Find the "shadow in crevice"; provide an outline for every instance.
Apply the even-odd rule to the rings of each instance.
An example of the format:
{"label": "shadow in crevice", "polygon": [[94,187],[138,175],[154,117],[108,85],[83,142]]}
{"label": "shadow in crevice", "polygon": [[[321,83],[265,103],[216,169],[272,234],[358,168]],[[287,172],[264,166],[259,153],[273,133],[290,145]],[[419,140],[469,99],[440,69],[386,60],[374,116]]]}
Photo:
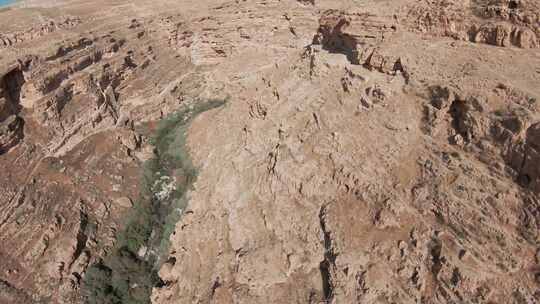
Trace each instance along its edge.
{"label": "shadow in crevice", "polygon": [[15,115],[19,113],[21,109],[20,101],[21,95],[21,88],[25,82],[22,70],[18,67],[13,69],[2,77],[0,79],[0,91],[3,91],[3,96],[6,101],[5,109],[0,114],[0,120],[4,120],[6,117],[5,116]]}
{"label": "shadow in crevice", "polygon": [[[360,64],[358,58],[358,42],[356,38],[344,32],[345,29],[350,25],[351,21],[345,16],[338,12],[333,11],[329,11],[328,14],[329,23],[321,24],[316,35],[314,37],[312,43],[314,45],[321,45],[323,49],[329,52],[329,53],[342,54],[346,56],[349,62],[356,65]],[[335,17],[331,15],[335,13]]]}
{"label": "shadow in crevice", "polygon": [[22,85],[26,82],[25,81],[23,73],[20,67],[16,67],[4,75],[0,77],[0,155],[5,153],[20,142],[24,136],[23,128],[24,126],[24,120],[19,115],[22,109],[20,102]]}

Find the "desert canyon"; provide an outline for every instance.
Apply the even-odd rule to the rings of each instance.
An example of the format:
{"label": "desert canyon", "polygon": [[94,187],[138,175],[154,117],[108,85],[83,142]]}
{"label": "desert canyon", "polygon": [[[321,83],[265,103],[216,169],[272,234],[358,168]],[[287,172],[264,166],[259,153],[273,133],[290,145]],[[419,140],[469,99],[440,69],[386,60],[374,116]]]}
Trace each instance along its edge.
{"label": "desert canyon", "polygon": [[174,304],[179,303],[326,303],[330,304],[371,303],[495,303],[540,304],[540,0],[132,0],[25,0],[0,9],[0,303]]}

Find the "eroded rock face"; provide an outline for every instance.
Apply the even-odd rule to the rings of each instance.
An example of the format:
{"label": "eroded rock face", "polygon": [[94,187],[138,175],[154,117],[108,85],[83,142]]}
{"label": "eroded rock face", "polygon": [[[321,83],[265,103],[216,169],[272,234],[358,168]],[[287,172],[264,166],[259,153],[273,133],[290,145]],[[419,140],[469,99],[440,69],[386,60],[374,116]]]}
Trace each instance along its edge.
{"label": "eroded rock face", "polygon": [[[117,251],[151,264],[149,256],[159,256],[159,278],[152,291],[135,283],[152,281],[142,276],[130,281],[129,273],[119,281],[132,283],[117,293],[144,293],[145,301],[156,303],[534,303],[538,299],[539,251],[540,139],[538,29],[538,4],[534,1],[370,1],[352,4],[346,1],[168,1],[110,1],[58,3],[58,9],[13,9],[0,13],[0,158],[0,285],[0,303],[28,302],[85,303],[90,299],[87,287],[89,268],[110,278],[113,272],[103,261],[123,242],[138,249]],[[161,152],[152,145],[151,131],[157,122],[175,111],[189,109],[213,99],[228,100],[225,106],[209,110],[181,128],[182,136],[164,136],[166,143],[186,145],[175,161],[190,161],[198,172],[171,171],[149,196],[163,198],[174,192],[172,180],[196,182],[186,189],[179,222],[166,227],[171,234],[170,243],[159,251],[116,238],[139,205],[143,164]],[[103,288],[95,299],[117,299],[113,288]],[[152,228],[134,225],[152,237]]]}
{"label": "eroded rock face", "polygon": [[18,116],[21,107],[20,102],[21,87],[24,83],[24,77],[20,68],[15,66],[4,75],[0,77],[0,154],[5,152],[17,144],[23,136],[23,128],[24,122],[22,118]]}
{"label": "eroded rock face", "polygon": [[436,1],[433,6],[427,7],[421,4],[413,4],[410,8],[409,15],[416,16],[413,27],[419,31],[430,34],[451,37],[457,40],[463,40],[503,47],[536,48],[540,47],[539,43],[540,31],[538,24],[540,16],[539,11],[540,7],[536,1],[514,1],[502,0],[492,1],[477,0],[473,1]]}
{"label": "eroded rock face", "polygon": [[319,21],[320,25],[318,31],[313,40],[313,45],[321,45],[327,51],[345,54],[351,63],[363,65],[371,69],[375,69],[385,73],[391,73],[402,69],[399,57],[390,56],[383,51],[381,46],[385,39],[392,35],[397,29],[393,19],[375,16],[368,13],[364,13],[348,14],[342,11],[332,10],[325,11]]}
{"label": "eroded rock face", "polygon": [[539,129],[540,127],[537,122],[529,127],[526,131],[523,139],[518,141],[512,148],[509,157],[510,162],[519,175],[518,176],[519,182],[525,187],[530,189],[537,194],[540,191],[538,166],[535,165],[539,159]]}
{"label": "eroded rock face", "polygon": [[480,27],[474,36],[473,41],[480,43],[485,43],[503,47],[516,46],[522,48],[539,48],[538,36],[529,28],[522,28],[510,25],[511,24],[487,24]]}
{"label": "eroded rock face", "polygon": [[21,118],[15,115],[11,115],[2,122],[0,126],[0,151],[3,153],[10,149],[12,147],[16,145],[20,140],[22,138],[23,122]]}
{"label": "eroded rock face", "polygon": [[[0,184],[0,302],[40,303],[46,300],[58,303],[82,303],[86,301],[80,288],[88,268],[107,255],[116,242],[116,233],[124,225],[127,212],[138,197],[143,156],[152,150],[144,123],[149,120],[156,120],[178,108],[180,91],[196,90],[204,84],[199,80],[191,90],[174,81],[189,71],[187,60],[175,59],[176,52],[139,33],[158,29],[145,29],[142,21],[138,28],[130,27],[131,19],[127,21],[107,18],[100,23],[108,29],[93,32],[97,24],[85,28],[77,18],[59,23],[49,23],[39,31],[17,36],[17,41],[0,50],[0,166],[2,170]],[[8,24],[9,19],[2,18],[2,34],[16,32],[18,23]],[[190,85],[193,81],[189,76],[183,82]]]}
{"label": "eroded rock face", "polygon": [[35,25],[27,29],[22,31],[8,32],[4,32],[0,34],[0,48],[6,48],[14,45],[18,43],[27,42],[32,40],[46,35],[52,32],[59,30],[72,28],[81,23],[80,19],[76,17],[74,18],[66,17],[60,20],[51,20],[47,22]]}

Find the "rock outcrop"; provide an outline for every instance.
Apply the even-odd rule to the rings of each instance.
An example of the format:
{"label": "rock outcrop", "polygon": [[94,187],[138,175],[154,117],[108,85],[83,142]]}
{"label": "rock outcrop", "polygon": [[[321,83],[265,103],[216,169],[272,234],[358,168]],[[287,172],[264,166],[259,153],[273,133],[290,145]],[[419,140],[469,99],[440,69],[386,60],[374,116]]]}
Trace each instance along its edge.
{"label": "rock outcrop", "polygon": [[416,3],[411,6],[408,15],[416,17],[408,20],[413,21],[413,28],[421,32],[433,35],[451,37],[457,40],[464,40],[479,43],[483,43],[503,47],[536,48],[540,47],[540,28],[538,24],[540,20],[540,8],[536,1],[510,1],[506,0],[488,1],[476,0],[478,1],[436,1],[434,5],[428,6]]}
{"label": "rock outcrop", "polygon": [[324,12],[319,22],[320,24],[318,31],[313,40],[313,45],[322,45],[325,50],[345,54],[351,63],[363,65],[371,69],[375,69],[385,73],[393,73],[398,70],[402,69],[399,57],[393,57],[384,53],[383,42],[391,36],[397,29],[395,21],[389,18],[383,18],[367,13],[347,14],[341,11],[330,10]]}
{"label": "rock outcrop", "polygon": [[72,18],[68,17],[59,21],[51,20],[47,22],[37,25],[33,26],[30,28],[22,31],[8,32],[0,34],[0,48],[4,48],[12,46],[19,43],[26,42],[33,40],[46,35],[55,31],[59,30],[72,28],[81,23],[80,18]]}

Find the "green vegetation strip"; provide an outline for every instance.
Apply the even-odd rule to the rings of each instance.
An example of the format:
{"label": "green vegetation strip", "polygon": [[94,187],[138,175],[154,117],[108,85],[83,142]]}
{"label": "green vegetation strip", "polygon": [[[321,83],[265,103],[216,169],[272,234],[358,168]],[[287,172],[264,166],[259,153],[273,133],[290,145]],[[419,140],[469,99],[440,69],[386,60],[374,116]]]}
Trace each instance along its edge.
{"label": "green vegetation strip", "polygon": [[155,157],[144,164],[143,181],[140,198],[129,212],[124,228],[119,233],[115,246],[107,256],[88,268],[83,280],[82,291],[88,304],[136,304],[150,303],[151,288],[162,284],[157,273],[168,252],[169,238],[187,205],[185,194],[192,186],[198,174],[190,159],[186,147],[186,131],[192,119],[202,112],[222,106],[226,101],[212,100],[188,107],[175,113],[160,121],[151,142],[157,151]]}

